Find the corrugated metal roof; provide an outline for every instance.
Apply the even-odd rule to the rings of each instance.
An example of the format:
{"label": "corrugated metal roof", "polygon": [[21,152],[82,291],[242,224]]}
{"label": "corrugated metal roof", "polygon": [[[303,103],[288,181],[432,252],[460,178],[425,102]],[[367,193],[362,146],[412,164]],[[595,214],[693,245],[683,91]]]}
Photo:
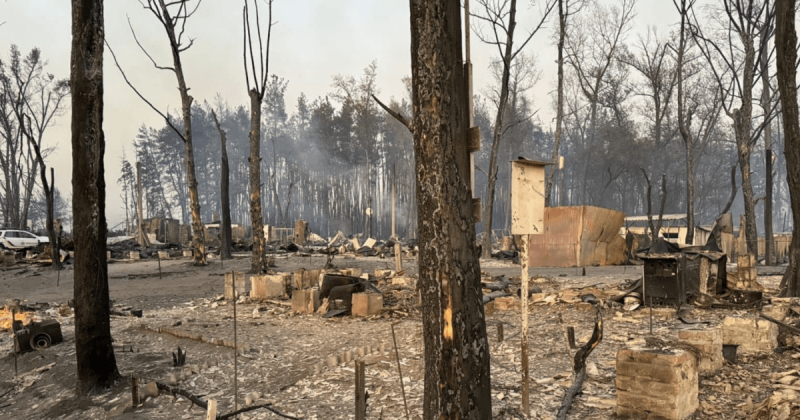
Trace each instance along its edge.
{"label": "corrugated metal roof", "polygon": [[[662,216],[662,220],[678,220],[687,218],[687,214],[665,214]],[[625,222],[634,222],[647,221],[649,216],[643,215],[641,216],[629,216],[625,218]],[[655,223],[658,219],[658,214],[651,216]]]}

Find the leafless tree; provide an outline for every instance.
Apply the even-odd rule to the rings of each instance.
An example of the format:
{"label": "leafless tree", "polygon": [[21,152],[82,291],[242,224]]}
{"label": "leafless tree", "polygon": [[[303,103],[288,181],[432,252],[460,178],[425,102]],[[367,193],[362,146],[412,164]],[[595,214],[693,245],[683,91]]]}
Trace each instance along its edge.
{"label": "leafless tree", "polygon": [[262,41],[260,18],[258,10],[258,2],[254,1],[256,27],[255,31],[258,44],[258,66],[256,66],[256,54],[254,54],[250,14],[249,2],[245,0],[243,11],[243,20],[244,44],[243,51],[247,90],[250,100],[250,131],[249,135],[250,145],[249,166],[250,200],[250,209],[253,234],[253,247],[251,259],[251,271],[255,273],[263,273],[268,270],[263,223],[260,170],[261,164],[260,148],[261,138],[261,104],[264,99],[269,75],[269,53],[272,25],[272,0],[267,1],[269,13],[266,43]]}
{"label": "leafless tree", "polygon": [[420,243],[427,244],[420,249],[419,264],[420,289],[422,293],[423,337],[425,348],[425,387],[423,409],[423,419],[490,419],[492,414],[490,389],[489,353],[480,285],[480,272],[476,247],[469,182],[471,162],[464,140],[468,130],[467,93],[462,57],[462,41],[459,0],[412,0],[410,4],[411,32],[413,107],[413,124]]}
{"label": "leafless tree", "polygon": [[757,254],[757,231],[755,209],[755,200],[751,177],[751,164],[750,159],[756,143],[767,124],[775,116],[774,107],[756,120],[753,114],[753,89],[760,75],[760,69],[756,65],[756,60],[769,45],[762,30],[765,25],[769,26],[774,16],[774,11],[766,3],[759,0],[723,0],[723,10],[710,9],[709,18],[715,25],[716,32],[702,31],[692,8],[687,8],[692,17],[691,31],[694,39],[704,57],[721,93],[721,104],[726,115],[731,119],[736,141],[738,162],[742,177],[742,190],[745,207],[745,224],[748,253]]}
{"label": "leafless tree", "polygon": [[[562,129],[564,117],[564,49],[568,28],[569,17],[579,12],[585,3],[585,0],[558,0],[559,20],[557,48],[558,53],[557,66],[557,90],[556,113],[556,127],[554,135],[554,144],[551,159],[555,165],[549,172],[545,192],[545,202],[547,206],[553,206],[551,199],[552,189],[555,174],[560,165],[559,161],[559,150],[562,138]],[[563,192],[559,190],[559,201],[563,202]],[[555,203],[559,205],[562,203]]]}
{"label": "leafless tree", "polygon": [[74,263],[75,339],[77,365],[78,393],[85,394],[110,387],[120,377],[116,364],[110,329],[110,305],[106,251],[106,234],[104,162],[105,143],[103,129],[103,73],[104,21],[102,0],[72,0],[72,42],[70,87],[72,91],[72,128],[74,242],[77,250]]}
{"label": "leafless tree", "polygon": [[[635,15],[634,8],[637,0],[620,0],[620,6],[606,7],[594,2],[592,9],[588,11],[571,27],[566,39],[565,46],[567,53],[566,61],[573,69],[581,91],[590,105],[590,117],[588,131],[588,142],[590,147],[594,142],[596,128],[598,104],[606,88],[605,83],[607,73],[617,59],[618,51]],[[589,153],[585,157],[581,199],[586,203],[586,188],[588,175]]]}
{"label": "leafless tree", "polygon": [[0,163],[3,173],[0,191],[2,191],[4,220],[6,227],[15,226],[20,229],[26,229],[29,216],[29,211],[37,174],[43,161],[37,158],[34,148],[34,144],[40,147],[39,152],[45,158],[52,149],[43,147],[42,142],[46,129],[52,124],[53,120],[64,113],[65,98],[69,93],[69,87],[66,79],[59,79],[44,70],[46,62],[42,59],[40,50],[34,47],[28,55],[22,57],[17,47],[12,44],[10,59],[7,64],[0,60],[0,137],[4,144],[0,154]]}
{"label": "leafless tree", "polygon": [[[773,210],[773,151],[772,126],[771,121],[767,121],[763,133],[764,138],[765,158],[766,187],[764,207],[765,249],[765,261],[766,265],[774,264],[773,251],[774,239],[772,222]],[[771,94],[772,87],[771,87],[769,70],[770,62],[770,56],[768,48],[762,48],[758,59],[761,73],[762,89],[761,106],[762,110],[765,115],[769,114],[773,105],[773,98]],[[766,40],[772,36],[774,29],[771,24],[764,24],[761,29],[761,39]],[[766,0],[764,2],[768,5],[770,1]]]}
{"label": "leafless tree", "polygon": [[188,20],[197,10],[203,0],[197,0],[192,8],[192,0],[177,0],[166,2],[162,0],[138,0],[143,8],[151,13],[165,30],[173,60],[172,66],[163,66],[158,64],[144,46],[139,42],[132,25],[129,24],[134,40],[156,69],[172,72],[176,78],[181,99],[183,127],[180,131],[172,122],[169,117],[152,105],[128,80],[110,47],[109,49],[124,79],[137,95],[159,114],[183,141],[186,158],[186,169],[192,220],[193,247],[195,265],[206,265],[205,244],[205,231],[200,212],[200,201],[197,189],[197,183],[192,135],[192,126],[191,109],[194,99],[189,93],[189,89],[186,82],[180,54],[185,52],[193,45],[194,39],[190,38],[184,39],[185,28]]}
{"label": "leafless tree", "polygon": [[800,297],[800,137],[800,116],[798,112],[796,79],[797,47],[797,35],[795,27],[796,5],[795,0],[776,0],[775,42],[776,48],[777,75],[782,114],[782,123],[784,131],[784,152],[787,164],[787,179],[789,188],[793,222],[793,233],[789,252],[790,262],[785,272],[780,286],[782,296]]}
{"label": "leafless tree", "polygon": [[502,76],[500,82],[497,110],[492,135],[492,144],[489,161],[486,200],[482,217],[484,224],[484,234],[482,246],[483,258],[491,258],[492,230],[494,200],[497,177],[497,160],[501,137],[509,125],[505,119],[509,96],[509,82],[511,70],[514,61],[546,21],[557,1],[548,0],[545,4],[539,21],[518,46],[514,47],[514,37],[516,26],[516,0],[476,0],[482,8],[481,13],[471,15],[490,25],[489,36],[484,35],[482,31],[476,31],[477,35],[483,42],[497,47],[502,65]]}

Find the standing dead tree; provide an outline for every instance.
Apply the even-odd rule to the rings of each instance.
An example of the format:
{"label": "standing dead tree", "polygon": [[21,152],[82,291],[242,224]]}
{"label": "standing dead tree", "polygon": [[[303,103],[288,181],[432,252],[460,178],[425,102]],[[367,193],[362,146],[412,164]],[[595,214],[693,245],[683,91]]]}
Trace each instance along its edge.
{"label": "standing dead tree", "polygon": [[[711,10],[711,21],[715,22],[720,41],[702,31],[692,8],[687,8],[692,15],[693,24],[691,26],[692,35],[706,61],[722,95],[721,105],[727,116],[731,119],[736,141],[738,165],[742,176],[742,191],[745,208],[745,224],[748,253],[757,254],[757,231],[755,209],[756,200],[753,191],[750,159],[758,139],[767,125],[775,115],[775,105],[754,123],[753,106],[754,98],[753,89],[760,75],[760,69],[756,65],[756,60],[769,45],[762,31],[763,25],[769,25],[774,17],[774,9],[770,9],[767,3],[758,0],[723,0],[723,13]],[[727,46],[723,42],[731,44]]]}
{"label": "standing dead tree", "polygon": [[[766,188],[764,205],[765,253],[765,264],[770,265],[774,263],[773,252],[774,239],[773,230],[773,155],[772,126],[771,121],[768,121],[764,129],[764,135]],[[761,68],[762,91],[761,104],[762,109],[765,115],[769,113],[773,100],[771,93],[770,77],[769,72],[770,56],[767,48],[763,48],[759,57],[759,64]],[[761,27],[762,32],[761,39],[769,39],[774,29],[771,24],[766,24]]]}
{"label": "standing dead tree", "polygon": [[230,259],[232,248],[232,234],[230,210],[230,196],[229,192],[230,176],[227,148],[227,138],[226,133],[221,127],[217,117],[216,113],[213,109],[211,113],[216,127],[220,135],[221,156],[220,173],[220,190],[221,212],[221,227],[220,225],[221,238],[220,259]]}
{"label": "standing dead tree", "polygon": [[468,127],[466,74],[463,69],[460,0],[412,0],[410,4],[411,38],[413,128],[416,174],[416,189],[420,242],[427,245],[420,250],[419,261],[420,290],[422,294],[423,336],[425,348],[425,377],[423,419],[491,419],[489,354],[481,292],[479,260],[476,248],[470,185],[470,157],[466,142]]}
{"label": "standing dead tree", "polygon": [[187,21],[196,11],[203,0],[197,0],[195,7],[190,9],[190,0],[178,0],[166,2],[162,0],[140,0],[140,4],[157,19],[166,32],[173,60],[173,66],[162,66],[158,64],[139,41],[129,20],[129,25],[135,41],[142,51],[148,58],[156,69],[170,71],[176,76],[181,99],[183,124],[182,131],[175,126],[167,115],[159,110],[140,93],[131,83],[120,66],[113,52],[109,47],[116,64],[126,82],[142,100],[161,116],[183,141],[186,158],[186,168],[192,220],[192,232],[194,257],[195,265],[206,265],[205,244],[205,231],[200,212],[200,202],[197,187],[197,179],[195,173],[195,163],[192,136],[192,127],[191,108],[194,98],[190,95],[185,79],[181,58],[181,54],[187,50],[193,45],[194,39],[189,38],[187,43],[183,38]]}
{"label": "standing dead tree", "polygon": [[491,36],[486,36],[480,31],[476,32],[478,36],[484,43],[497,46],[502,66],[497,111],[493,128],[488,174],[486,197],[482,219],[484,223],[484,235],[482,243],[483,258],[491,258],[493,208],[498,168],[497,161],[501,137],[509,126],[507,119],[506,110],[509,100],[509,84],[511,69],[513,62],[542,26],[557,2],[550,0],[545,3],[541,19],[535,27],[515,49],[514,42],[514,35],[516,27],[516,0],[495,1],[491,0],[476,0],[482,8],[482,14],[471,14],[480,20],[489,24]]}
{"label": "standing dead tree", "polygon": [[[261,199],[261,178],[260,174],[261,158],[260,152],[261,138],[261,105],[267,89],[267,80],[269,76],[269,51],[272,25],[272,0],[267,1],[269,12],[266,45],[262,41],[258,2],[254,0],[256,31],[258,46],[258,70],[256,64],[256,56],[253,51],[253,40],[250,22],[248,1],[244,0],[243,21],[244,42],[243,51],[247,90],[250,100],[250,127],[249,138],[250,144],[249,169],[250,203],[250,210],[253,235],[253,246],[251,260],[251,272],[256,273],[265,273],[268,269],[265,239],[263,228],[263,217]],[[252,87],[250,81],[252,75]]]}
{"label": "standing dead tree", "polygon": [[[557,91],[556,114],[556,126],[554,136],[554,144],[551,159],[556,164],[548,174],[547,183],[545,190],[545,202],[547,206],[554,206],[551,201],[552,191],[556,170],[561,170],[558,161],[560,144],[562,139],[562,133],[564,114],[564,46],[567,33],[567,27],[570,16],[579,12],[584,3],[584,0],[558,0],[559,18],[559,30],[557,46],[558,55],[557,64]],[[563,203],[563,192],[559,190],[559,201]],[[556,203],[557,206],[562,203]]]}
{"label": "standing dead tree", "polygon": [[781,295],[795,297],[800,296],[800,140],[800,115],[798,111],[796,78],[797,46],[797,36],[795,27],[796,5],[794,0],[776,0],[776,8],[775,37],[778,85],[782,114],[782,123],[784,131],[784,152],[786,159],[787,173],[793,221],[793,233],[789,251],[790,261],[781,283]]}
{"label": "standing dead tree", "polygon": [[[567,63],[573,68],[581,92],[589,103],[590,109],[589,133],[588,144],[584,145],[585,150],[594,144],[597,121],[597,112],[601,97],[607,90],[605,83],[607,73],[617,59],[619,49],[635,15],[634,9],[636,0],[621,0],[620,6],[607,8],[597,4],[577,24],[572,26],[566,38]],[[586,187],[588,183],[590,154],[585,152],[583,180],[580,200],[586,205]]]}
{"label": "standing dead tree", "polygon": [[104,33],[103,0],[72,0],[72,33],[70,86],[72,91],[72,119],[71,123],[73,167],[72,179],[73,193],[74,241],[76,249],[74,268],[75,330],[75,339],[77,366],[77,390],[81,395],[110,387],[120,376],[116,364],[110,329],[110,305],[106,251],[106,236],[104,158],[105,143],[103,129],[103,65]]}
{"label": "standing dead tree", "polygon": [[48,183],[47,176],[47,169],[40,146],[40,143],[35,140],[32,130],[30,130],[31,125],[30,118],[27,118],[28,122],[28,131],[22,126],[20,127],[34,151],[37,160],[39,164],[42,187],[46,202],[46,230],[48,235],[51,251],[52,267],[58,270],[61,270],[60,253],[57,244],[58,244],[54,221],[54,206],[55,190],[53,168],[51,168],[51,179]]}
{"label": "standing dead tree", "polygon": [[[3,144],[3,149],[0,153],[0,167],[2,167],[2,179],[0,183],[0,197],[2,197],[4,222],[7,227],[14,226],[20,229],[27,229],[31,201],[41,161],[37,158],[33,147],[34,143],[41,146],[45,131],[56,117],[63,115],[64,98],[69,94],[69,87],[66,79],[56,79],[54,75],[45,72],[46,61],[42,58],[40,49],[34,47],[28,55],[22,56],[16,46],[12,44],[9,62],[0,61],[0,138]],[[41,155],[45,158],[50,150],[40,149]]]}

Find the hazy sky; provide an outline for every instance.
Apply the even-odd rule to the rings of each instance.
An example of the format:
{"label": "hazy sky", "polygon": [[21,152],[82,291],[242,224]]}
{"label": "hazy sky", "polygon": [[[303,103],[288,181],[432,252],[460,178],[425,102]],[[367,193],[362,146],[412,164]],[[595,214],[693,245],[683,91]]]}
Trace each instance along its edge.
{"label": "hazy sky", "polygon": [[[410,75],[410,34],[408,1],[394,0],[276,0],[273,7],[274,21],[269,71],[289,80],[286,101],[292,113],[300,91],[312,100],[331,91],[332,77],[337,74],[359,76],[370,61],[377,60],[380,96],[386,100],[405,95],[400,78]],[[185,76],[196,102],[212,101],[218,92],[233,106],[248,103],[242,60],[242,0],[204,0],[187,25],[186,35],[196,39],[193,47],[182,54]],[[135,0],[105,0],[106,36],[129,78],[148,99],[162,109],[180,109],[180,98],[172,72],[156,70],[136,45],[128,26],[128,17],[141,42],[160,64],[172,65],[165,33],[154,17]],[[24,54],[36,45],[49,63],[45,70],[61,78],[69,77],[71,30],[71,5],[66,0],[2,0],[0,4],[0,29],[0,56],[7,60],[10,44],[16,44]],[[117,181],[123,149],[132,159],[134,137],[142,123],[160,128],[164,121],[143,103],[124,82],[107,50],[105,60],[105,111],[107,214],[110,228],[124,219]],[[551,41],[554,20],[532,40],[524,52],[537,55],[543,77],[531,94],[535,107],[540,109],[538,117],[546,130],[551,126],[550,94],[555,87],[555,47]],[[46,162],[55,168],[57,186],[66,197],[71,189],[71,155],[69,117],[66,113],[46,133],[44,145],[58,147]],[[634,29],[627,37],[632,42],[650,26],[655,26],[665,34],[678,17],[670,0],[638,0]],[[474,86],[477,94],[484,92],[491,79],[487,70],[491,59],[497,56],[497,50],[484,45],[473,35]],[[518,36],[525,34],[538,16],[539,5],[520,0]],[[265,20],[266,8],[261,8]]]}

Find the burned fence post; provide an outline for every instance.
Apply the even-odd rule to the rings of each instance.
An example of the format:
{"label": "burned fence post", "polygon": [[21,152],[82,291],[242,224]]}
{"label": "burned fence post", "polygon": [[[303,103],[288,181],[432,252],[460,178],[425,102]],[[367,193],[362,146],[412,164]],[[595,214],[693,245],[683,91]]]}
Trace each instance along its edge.
{"label": "burned fence post", "polygon": [[357,360],[355,364],[355,420],[366,420],[366,404],[365,381],[365,369],[363,360]]}

